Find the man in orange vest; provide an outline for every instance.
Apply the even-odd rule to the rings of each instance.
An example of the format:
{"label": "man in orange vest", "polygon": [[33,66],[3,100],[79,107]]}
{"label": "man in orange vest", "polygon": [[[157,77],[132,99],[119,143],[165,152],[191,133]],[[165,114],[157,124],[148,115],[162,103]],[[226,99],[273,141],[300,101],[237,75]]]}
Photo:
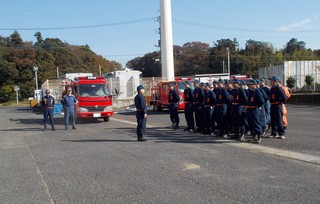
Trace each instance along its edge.
{"label": "man in orange vest", "polygon": [[[286,129],[288,125],[287,116],[286,118],[287,113],[287,109],[285,105],[285,104],[282,105],[283,117],[283,123],[284,129]],[[291,96],[291,95],[288,89],[285,87],[279,82],[279,86],[282,90],[284,93],[286,97],[286,101],[288,101]]]}

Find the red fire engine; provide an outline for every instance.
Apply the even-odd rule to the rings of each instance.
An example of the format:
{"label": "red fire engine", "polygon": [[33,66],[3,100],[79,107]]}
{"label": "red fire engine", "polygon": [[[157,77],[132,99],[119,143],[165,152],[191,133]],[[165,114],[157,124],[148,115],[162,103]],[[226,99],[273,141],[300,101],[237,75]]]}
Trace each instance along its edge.
{"label": "red fire engine", "polygon": [[112,102],[112,96],[107,85],[106,79],[102,76],[92,77],[94,76],[80,76],[73,79],[64,80],[63,84],[66,92],[70,88],[71,88],[78,101],[76,108],[75,106],[76,112],[77,121],[82,118],[103,118],[105,122],[109,121],[109,117],[113,115]]}
{"label": "red fire engine", "polygon": [[[151,82],[153,83],[151,87],[152,94],[150,102],[150,105],[153,105],[154,109],[155,110],[160,111],[165,108],[168,108],[168,98],[170,89],[169,84],[174,83],[175,87],[178,92],[180,96],[180,100],[178,104],[178,110],[183,110],[185,106],[184,95],[183,93],[185,89],[185,82],[186,80],[191,81],[193,80],[189,78],[184,80],[181,78],[176,78],[175,81],[165,81]],[[193,90],[193,83],[192,82],[190,86]]]}

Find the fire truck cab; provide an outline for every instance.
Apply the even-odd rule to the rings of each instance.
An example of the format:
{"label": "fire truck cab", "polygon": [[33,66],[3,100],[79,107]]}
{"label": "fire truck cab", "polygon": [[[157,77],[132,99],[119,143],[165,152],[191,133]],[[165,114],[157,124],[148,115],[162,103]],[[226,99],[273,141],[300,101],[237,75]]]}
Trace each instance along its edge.
{"label": "fire truck cab", "polygon": [[112,96],[109,90],[106,79],[102,76],[96,76],[98,77],[90,76],[80,76],[73,79],[64,80],[65,91],[71,88],[74,94],[78,101],[78,102],[75,108],[76,112],[76,116],[78,123],[81,118],[102,118],[105,122],[109,121],[109,117],[113,115],[112,100]]}
{"label": "fire truck cab", "polygon": [[[150,103],[150,105],[153,105],[154,109],[155,110],[160,111],[165,108],[168,108],[168,98],[170,89],[169,84],[174,83],[175,87],[178,92],[180,96],[180,100],[178,104],[178,110],[184,110],[185,104],[184,98],[185,82],[187,80],[181,80],[183,79],[179,78],[174,81],[163,81],[155,82],[155,85],[152,86],[152,95]],[[190,84],[192,85],[190,85],[192,89],[194,88],[193,83]],[[192,79],[187,79],[188,81],[192,81]]]}

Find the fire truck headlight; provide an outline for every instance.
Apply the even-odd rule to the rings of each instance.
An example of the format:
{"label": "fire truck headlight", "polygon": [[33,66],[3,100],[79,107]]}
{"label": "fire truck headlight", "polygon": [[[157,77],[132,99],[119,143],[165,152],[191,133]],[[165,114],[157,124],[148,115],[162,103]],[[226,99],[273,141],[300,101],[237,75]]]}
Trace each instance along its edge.
{"label": "fire truck headlight", "polygon": [[108,106],[104,108],[104,111],[112,111],[113,110],[111,106]]}
{"label": "fire truck headlight", "polygon": [[88,112],[88,109],[87,108],[79,107],[79,110],[77,111],[82,112]]}

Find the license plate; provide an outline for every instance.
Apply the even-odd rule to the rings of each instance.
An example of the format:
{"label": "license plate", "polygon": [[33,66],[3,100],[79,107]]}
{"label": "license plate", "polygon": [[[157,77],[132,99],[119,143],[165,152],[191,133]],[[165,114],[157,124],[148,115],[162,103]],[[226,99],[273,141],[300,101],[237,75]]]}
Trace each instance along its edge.
{"label": "license plate", "polygon": [[101,117],[101,114],[99,113],[94,113],[93,116],[94,118]]}

